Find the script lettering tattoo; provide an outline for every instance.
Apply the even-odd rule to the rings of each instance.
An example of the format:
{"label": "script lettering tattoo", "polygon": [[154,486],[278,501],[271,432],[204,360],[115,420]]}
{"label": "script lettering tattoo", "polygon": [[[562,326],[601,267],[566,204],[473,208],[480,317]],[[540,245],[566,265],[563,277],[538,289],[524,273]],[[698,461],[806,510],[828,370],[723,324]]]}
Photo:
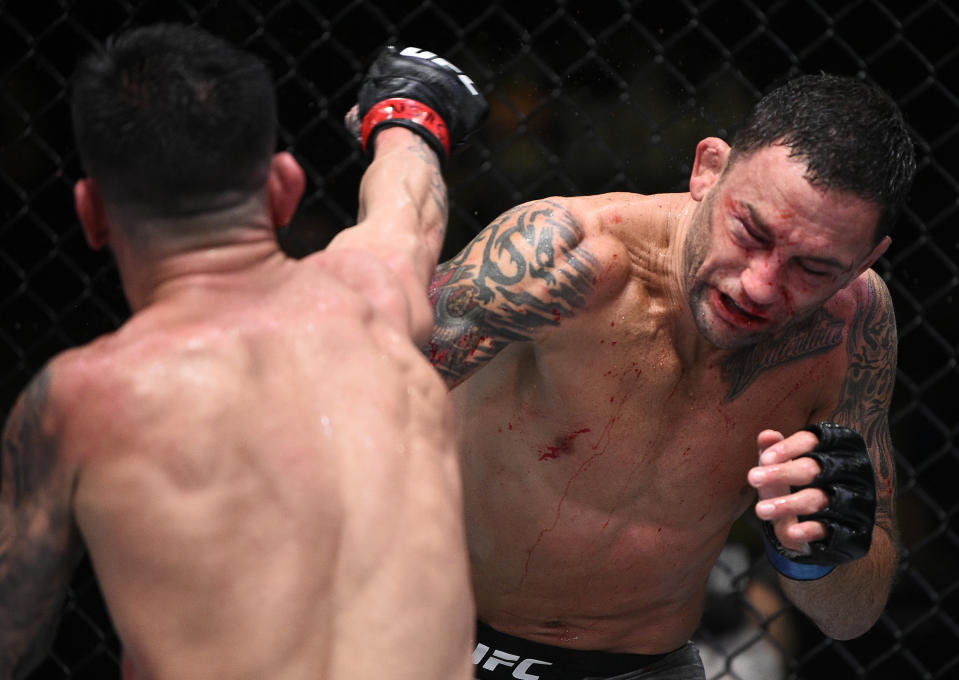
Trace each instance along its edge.
{"label": "script lettering tattoo", "polygon": [[73,526],[65,500],[51,498],[50,487],[56,460],[55,447],[42,426],[51,380],[45,369],[32,381],[11,414],[3,435],[0,487],[0,677],[24,673],[45,655],[55,630],[61,601],[66,591],[72,568],[71,543],[74,537]]}
{"label": "script lettering tattoo", "polygon": [[724,401],[729,402],[737,398],[761,373],[785,364],[829,351],[841,345],[844,323],[824,310],[820,310],[806,323],[799,329],[785,337],[763,342],[736,353],[722,365],[722,378],[730,387]]}
{"label": "script lettering tattoo", "polygon": [[895,485],[895,467],[888,418],[896,374],[897,344],[896,322],[890,296],[884,284],[876,274],[870,273],[859,301],[859,309],[851,325],[847,340],[848,366],[833,420],[858,429],[869,447],[877,480],[877,525],[894,538],[895,530],[892,507]]}
{"label": "script lettering tattoo", "polygon": [[430,298],[434,308],[434,329],[427,355],[450,385],[456,384],[477,367],[490,360],[510,342],[531,340],[543,327],[556,326],[585,306],[597,280],[598,264],[593,255],[580,245],[584,235],[583,227],[569,211],[554,201],[538,201],[519,206],[502,215],[477,236],[459,255],[438,267],[430,289]]}

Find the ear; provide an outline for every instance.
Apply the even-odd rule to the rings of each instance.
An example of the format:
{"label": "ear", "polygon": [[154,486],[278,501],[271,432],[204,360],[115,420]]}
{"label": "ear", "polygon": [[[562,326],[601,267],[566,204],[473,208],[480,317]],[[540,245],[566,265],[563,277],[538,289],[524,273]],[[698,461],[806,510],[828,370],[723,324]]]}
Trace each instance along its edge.
{"label": "ear", "polygon": [[88,178],[84,178],[77,181],[74,186],[74,198],[76,210],[84,231],[88,244],[95,250],[101,249],[108,244],[109,226],[109,219],[103,199],[93,180]]}
{"label": "ear", "polygon": [[871,267],[886,251],[891,243],[891,238],[887,235],[876,245],[861,265],[856,274],[857,277]]}
{"label": "ear", "polygon": [[730,151],[729,145],[721,139],[714,137],[709,137],[700,141],[696,148],[695,158],[689,182],[690,194],[694,200],[701,201],[708,191],[717,181],[726,167]]}
{"label": "ear", "polygon": [[271,217],[276,228],[283,228],[289,224],[297,208],[305,190],[305,174],[302,168],[292,155],[287,152],[279,152],[272,158],[268,179],[269,206]]}

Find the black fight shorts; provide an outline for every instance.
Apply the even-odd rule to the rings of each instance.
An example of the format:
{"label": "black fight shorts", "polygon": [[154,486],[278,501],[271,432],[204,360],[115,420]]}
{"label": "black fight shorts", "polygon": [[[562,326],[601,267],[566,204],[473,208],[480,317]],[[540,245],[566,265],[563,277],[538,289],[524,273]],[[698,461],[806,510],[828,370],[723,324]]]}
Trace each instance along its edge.
{"label": "black fight shorts", "polygon": [[705,680],[705,673],[697,648],[690,642],[670,653],[659,655],[646,655],[573,650],[531,641],[504,634],[479,621],[477,627],[477,644],[473,655],[474,677],[480,680]]}

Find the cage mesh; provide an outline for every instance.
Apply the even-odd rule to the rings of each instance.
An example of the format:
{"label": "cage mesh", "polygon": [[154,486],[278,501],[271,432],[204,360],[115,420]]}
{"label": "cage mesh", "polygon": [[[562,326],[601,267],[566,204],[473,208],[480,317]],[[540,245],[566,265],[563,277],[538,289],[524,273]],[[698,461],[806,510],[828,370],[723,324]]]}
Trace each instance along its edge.
{"label": "cage mesh", "polygon": [[[696,141],[708,135],[728,137],[760,94],[791,75],[823,71],[870,77],[891,93],[906,114],[917,144],[919,168],[909,205],[896,228],[892,246],[877,267],[891,289],[899,324],[900,355],[891,423],[896,450],[904,560],[888,607],[872,631],[854,641],[827,640],[777,592],[748,520],[733,529],[729,549],[713,574],[719,584],[696,638],[705,653],[709,679],[959,678],[959,564],[956,526],[959,456],[956,449],[958,316],[956,303],[959,194],[959,15],[948,0],[619,0],[508,2],[349,0],[68,1],[36,0],[0,3],[0,343],[0,406],[5,414],[25,382],[56,352],[116,328],[129,314],[109,256],[88,249],[73,210],[71,186],[81,173],[68,122],[68,77],[79,56],[121,28],[163,20],[198,24],[262,55],[275,74],[281,119],[281,145],[296,155],[308,172],[308,192],[294,223],[280,235],[283,248],[294,257],[312,252],[353,221],[363,160],[342,122],[367,64],[382,44],[398,42],[436,50],[472,75],[492,104],[491,118],[480,134],[450,162],[451,222],[444,258],[458,251],[476,231],[508,207],[532,198],[622,190],[646,193],[683,190]],[[74,578],[53,651],[31,678],[119,678],[119,647],[89,565],[83,562]]]}

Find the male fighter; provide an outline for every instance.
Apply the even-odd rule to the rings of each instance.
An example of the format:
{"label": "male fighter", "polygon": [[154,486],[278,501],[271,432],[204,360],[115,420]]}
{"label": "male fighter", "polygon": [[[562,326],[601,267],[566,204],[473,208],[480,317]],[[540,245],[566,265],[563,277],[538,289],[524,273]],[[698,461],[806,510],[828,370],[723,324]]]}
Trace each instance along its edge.
{"label": "male fighter", "polygon": [[887,417],[895,373],[896,331],[888,290],[870,267],[889,245],[888,233],[912,180],[915,156],[900,112],[882,91],[855,79],[822,75],[795,79],[762,100],[731,146],[716,137],[698,143],[688,193],[661,195],[612,194],[533,201],[502,214],[454,259],[440,266],[432,287],[436,323],[429,353],[453,389],[464,478],[467,530],[480,629],[474,661],[478,678],[702,678],[696,653],[687,643],[701,616],[708,575],[734,521],[754,502],[786,595],[829,636],[842,639],[860,635],[874,623],[885,604],[898,560],[893,511],[894,469]]}
{"label": "male fighter", "polygon": [[172,679],[469,678],[474,624],[449,397],[440,378],[418,350],[432,322],[426,289],[446,232],[447,198],[439,161],[482,121],[487,105],[470,80],[449,63],[427,52],[389,49],[374,63],[358,97],[366,148],[373,159],[361,182],[359,224],[339,234],[327,249],[297,262],[282,254],[274,229],[289,222],[304,189],[304,173],[289,152],[274,154],[277,124],[272,79],[261,61],[199,30],[167,24],[129,31],[81,64],[75,77],[72,108],[76,138],[88,176],[75,184],[76,207],[92,247],[111,247],[134,315],[117,332],[53,358],[23,392],[4,429],[0,503],[0,678],[22,677],[42,652],[78,552],[85,543],[125,651],[125,677]]}

